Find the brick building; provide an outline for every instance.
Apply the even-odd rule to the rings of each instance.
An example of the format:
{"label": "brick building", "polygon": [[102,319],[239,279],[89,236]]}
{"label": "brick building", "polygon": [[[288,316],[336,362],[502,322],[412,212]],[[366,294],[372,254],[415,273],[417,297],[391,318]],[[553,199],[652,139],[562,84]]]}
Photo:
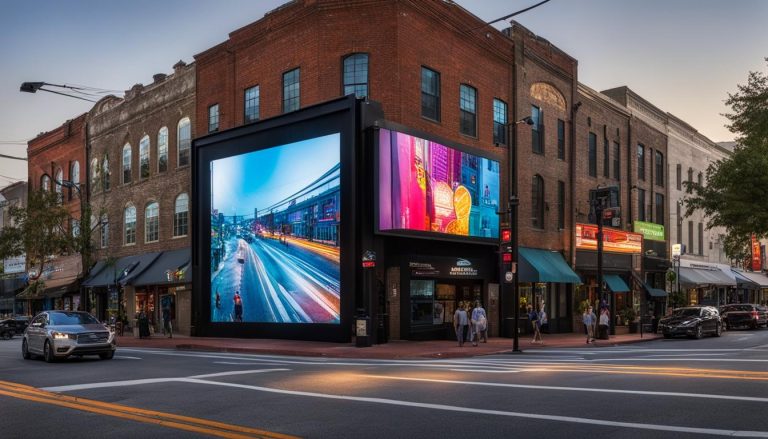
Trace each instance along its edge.
{"label": "brick building", "polygon": [[[26,256],[21,256],[3,259],[3,275],[0,284],[0,316],[6,317],[14,314],[21,315],[25,314],[24,307],[25,301],[15,298],[17,294],[23,290],[26,284]],[[6,226],[13,226],[13,220],[10,215],[11,208],[22,208],[26,207],[28,188],[27,182],[19,181],[0,189],[0,226],[0,234]]]}
{"label": "brick building", "polygon": [[[83,114],[52,130],[40,134],[28,142],[28,185],[29,191],[41,190],[58,192],[70,218],[66,227],[70,233],[80,234],[81,203],[80,196],[85,194],[84,178],[86,166],[86,144],[87,114]],[[80,305],[80,282],[83,276],[83,262],[80,254],[58,255],[50,262],[41,275],[41,279],[45,282],[44,291],[31,295],[29,289],[18,296],[28,302],[23,312],[30,314],[46,309],[78,309]]]}
{"label": "brick building", "polygon": [[171,309],[178,332],[189,333],[190,298],[189,275],[190,240],[189,229],[191,140],[194,134],[195,66],[180,62],[175,65],[173,74],[155,74],[153,83],[146,85],[138,84],[126,91],[124,99],[110,96],[99,101],[89,113],[90,163],[89,180],[93,215],[92,222],[101,226],[94,236],[95,255],[99,261],[91,270],[85,284],[89,309],[101,318],[117,316],[118,309],[126,311],[124,317],[130,325],[142,309],[148,314],[150,322],[159,330],[163,307]]}

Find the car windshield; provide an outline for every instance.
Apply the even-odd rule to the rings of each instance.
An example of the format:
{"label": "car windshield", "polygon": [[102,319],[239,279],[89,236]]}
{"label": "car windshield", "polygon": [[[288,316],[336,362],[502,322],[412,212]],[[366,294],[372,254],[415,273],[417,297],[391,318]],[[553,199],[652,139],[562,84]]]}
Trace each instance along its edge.
{"label": "car windshield", "polygon": [[73,325],[96,324],[100,323],[96,319],[87,313],[73,312],[58,312],[50,314],[51,324],[54,325]]}
{"label": "car windshield", "polygon": [[685,308],[681,309],[675,310],[675,315],[682,316],[699,316],[700,314],[700,309],[696,308]]}
{"label": "car windshield", "polygon": [[752,311],[752,306],[750,305],[736,305],[732,306],[724,307],[723,311],[725,312],[734,311]]}

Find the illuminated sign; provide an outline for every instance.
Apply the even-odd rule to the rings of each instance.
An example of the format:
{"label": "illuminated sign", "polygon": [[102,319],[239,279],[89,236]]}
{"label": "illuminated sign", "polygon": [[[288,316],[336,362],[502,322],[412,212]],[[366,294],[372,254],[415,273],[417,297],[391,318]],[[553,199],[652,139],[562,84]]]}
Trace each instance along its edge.
{"label": "illuminated sign", "polygon": [[[638,254],[642,253],[642,245],[643,235],[604,227],[603,230],[603,250],[606,252],[623,253]],[[576,223],[576,248],[580,250],[597,250],[597,238],[598,228],[596,225]]]}
{"label": "illuminated sign", "polygon": [[633,221],[634,232],[639,233],[643,235],[645,239],[650,240],[661,241],[665,241],[665,233],[664,226],[659,224],[652,223],[640,221]]}
{"label": "illuminated sign", "polygon": [[751,237],[752,257],[752,270],[758,272],[762,270],[761,248],[759,240],[758,241],[754,233]]}
{"label": "illuminated sign", "polygon": [[482,238],[499,238],[498,214],[500,175],[498,162],[454,149],[438,143],[407,134],[380,128],[378,167],[379,172],[378,187],[379,194],[378,227],[381,232],[411,231]]}
{"label": "illuminated sign", "polygon": [[340,134],[332,134],[211,161],[211,259],[210,322],[307,323],[339,324],[341,309],[340,255],[339,236],[341,225],[339,219],[341,175],[340,166]]}

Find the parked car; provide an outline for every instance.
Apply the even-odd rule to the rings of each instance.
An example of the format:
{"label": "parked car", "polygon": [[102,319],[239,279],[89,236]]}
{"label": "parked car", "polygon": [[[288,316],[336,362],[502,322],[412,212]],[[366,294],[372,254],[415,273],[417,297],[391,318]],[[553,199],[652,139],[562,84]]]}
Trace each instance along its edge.
{"label": "parked car", "polygon": [[52,362],[72,356],[99,355],[101,359],[113,359],[117,343],[115,333],[88,313],[79,311],[44,311],[33,318],[23,335],[22,346],[22,354],[24,359],[29,359],[36,355],[42,355],[47,362]]}
{"label": "parked car", "polygon": [[675,336],[684,335],[693,338],[700,338],[705,334],[711,334],[719,337],[722,332],[722,322],[718,310],[710,306],[693,306],[675,309],[671,316],[662,318],[659,322],[659,328],[665,338],[671,338]]}
{"label": "parked car", "polygon": [[750,304],[730,304],[719,307],[720,313],[726,329],[731,329],[741,327],[755,329],[761,326],[765,327],[768,326],[768,308],[762,305]]}
{"label": "parked car", "polygon": [[12,338],[15,335],[22,335],[29,322],[30,318],[22,316],[18,316],[11,318],[5,319],[0,321],[0,338],[7,340]]}

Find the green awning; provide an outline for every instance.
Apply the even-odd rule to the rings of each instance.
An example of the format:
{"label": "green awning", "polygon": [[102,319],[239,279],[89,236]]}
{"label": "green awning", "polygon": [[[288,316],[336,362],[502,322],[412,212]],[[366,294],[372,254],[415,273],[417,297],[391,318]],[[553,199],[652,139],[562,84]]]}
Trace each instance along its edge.
{"label": "green awning", "polygon": [[656,288],[649,287],[646,283],[644,286],[646,290],[651,297],[660,298],[664,298],[668,296],[668,294],[665,290]]}
{"label": "green awning", "polygon": [[520,282],[537,282],[568,283],[581,284],[581,279],[565,261],[560,253],[556,251],[519,247],[520,262],[518,268]]}
{"label": "green awning", "polygon": [[629,292],[630,290],[626,283],[620,276],[612,274],[607,274],[602,277],[610,290],[615,293],[624,292]]}

